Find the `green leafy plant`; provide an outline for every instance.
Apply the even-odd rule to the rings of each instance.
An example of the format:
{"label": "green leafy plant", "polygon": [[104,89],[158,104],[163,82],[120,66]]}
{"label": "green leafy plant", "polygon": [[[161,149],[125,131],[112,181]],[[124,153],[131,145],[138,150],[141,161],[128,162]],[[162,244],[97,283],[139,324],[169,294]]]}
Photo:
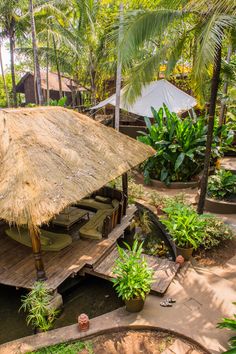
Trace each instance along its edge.
{"label": "green leafy plant", "polygon": [[[233,318],[225,318],[219,323],[218,323],[217,327],[220,328],[227,328],[227,329],[235,331],[236,334],[236,313]],[[235,354],[236,352],[236,337],[235,335],[229,339],[229,341],[230,349],[223,353],[228,354]],[[232,304],[236,305],[236,302],[235,302]]]}
{"label": "green leafy plant", "polygon": [[[154,124],[151,124],[150,118],[145,118],[147,133],[139,132],[143,135],[138,137],[138,140],[152,147],[156,150],[156,154],[145,162],[143,166],[145,182],[149,183],[151,179],[157,179],[167,184],[176,181],[191,181],[203,168],[207,135],[207,123],[206,119],[202,117],[198,118],[187,117],[182,120],[176,113],[171,113],[165,105],[158,112],[152,108]],[[220,156],[222,152],[222,146],[225,147],[232,142],[233,136],[228,130],[221,128],[214,129],[214,136],[212,146],[212,158],[216,158]],[[223,130],[221,141],[219,138],[219,129]]]}
{"label": "green leafy plant", "polygon": [[215,175],[209,177],[208,182],[208,196],[217,199],[221,200],[224,199],[228,200],[227,199],[234,195],[236,195],[236,175],[233,174],[229,171],[223,170],[225,169],[221,169],[217,171]]}
{"label": "green leafy plant", "polygon": [[167,215],[161,218],[161,222],[165,225],[173,240],[178,247],[185,248],[192,248],[197,249],[201,244],[204,236],[204,232],[206,221],[203,217],[199,216],[195,210],[189,206],[182,203],[172,203],[163,209]]}
{"label": "green leafy plant", "polygon": [[124,300],[129,300],[137,298],[141,298],[144,300],[147,294],[150,292],[153,279],[153,271],[148,265],[145,259],[142,255],[143,249],[142,244],[139,245],[138,241],[135,240],[132,248],[126,243],[127,250],[124,249],[118,246],[119,257],[115,263],[115,267],[112,273],[117,277],[113,280],[114,286],[119,296]]}
{"label": "green leafy plant", "polygon": [[152,124],[148,118],[145,118],[146,125],[148,132],[143,134],[143,136],[138,137],[139,140],[151,146],[157,151],[155,155],[148,160],[144,165],[144,173],[145,181],[148,182],[150,178],[158,179],[168,184],[174,181],[189,181],[194,176],[201,171],[203,165],[205,145],[207,134],[207,128],[205,119],[199,119],[195,122],[192,117],[188,117],[183,120],[174,113],[171,113],[166,106],[158,111],[152,109],[154,120],[154,124]]}
{"label": "green leafy plant", "polygon": [[65,96],[63,97],[58,100],[54,100],[50,99],[49,104],[51,106],[59,106],[63,107],[65,106],[67,101],[67,97]]}
{"label": "green leafy plant", "polygon": [[202,215],[205,217],[206,223],[204,233],[204,237],[202,240],[201,247],[206,250],[211,249],[218,246],[224,241],[231,240],[234,236],[231,228],[221,220],[218,218],[212,215]]}
{"label": "green leafy plant", "polygon": [[32,325],[36,330],[37,328],[43,331],[47,331],[53,327],[54,322],[56,318],[59,313],[59,310],[53,309],[50,305],[51,295],[44,282],[37,281],[34,285],[32,290],[25,296],[22,297],[22,305],[19,310],[23,310],[28,313],[26,320],[28,325]]}
{"label": "green leafy plant", "polygon": [[40,349],[33,353],[38,354],[59,354],[57,353],[64,354],[77,354],[83,351],[89,354],[93,354],[94,353],[92,344],[91,342],[87,342],[75,341],[77,342],[69,343],[64,343],[55,345]]}

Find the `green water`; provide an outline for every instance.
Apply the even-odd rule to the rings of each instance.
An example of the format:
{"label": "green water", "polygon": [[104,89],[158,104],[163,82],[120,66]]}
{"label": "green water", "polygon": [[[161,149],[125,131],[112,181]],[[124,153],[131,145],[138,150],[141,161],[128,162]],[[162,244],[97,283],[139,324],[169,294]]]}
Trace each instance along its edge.
{"label": "green water", "polygon": [[[118,298],[112,286],[112,283],[96,278],[90,277],[82,279],[80,283],[72,288],[63,293],[64,309],[60,317],[56,322],[55,328],[76,323],[78,315],[85,312],[91,318],[98,316],[111,311],[123,305],[122,301]],[[0,343],[2,343],[33,334],[31,327],[27,327],[24,314],[23,312],[18,312],[21,305],[21,297],[25,292],[14,288],[0,285]]]}

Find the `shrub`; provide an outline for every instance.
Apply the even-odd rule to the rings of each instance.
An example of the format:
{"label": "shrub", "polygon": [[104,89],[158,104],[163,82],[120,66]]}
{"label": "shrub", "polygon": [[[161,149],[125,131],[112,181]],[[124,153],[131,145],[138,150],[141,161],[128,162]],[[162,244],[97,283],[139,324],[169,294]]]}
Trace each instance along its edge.
{"label": "shrub", "polygon": [[198,215],[196,211],[191,207],[182,203],[172,203],[168,206],[162,210],[168,215],[161,218],[161,222],[165,225],[173,240],[178,247],[185,248],[192,248],[197,249],[201,245],[204,235],[204,231],[206,222],[202,216]]}
{"label": "shrub", "polygon": [[132,250],[128,244],[124,244],[127,246],[128,250],[123,249],[118,246],[119,258],[116,260],[115,265],[113,272],[116,277],[113,281],[114,285],[119,297],[120,297],[124,300],[129,300],[137,298],[141,298],[144,300],[146,295],[150,292],[153,276],[153,271],[148,265],[142,254],[143,251],[142,244],[139,245],[138,241],[135,239]]}
{"label": "shrub", "polygon": [[[236,313],[233,318],[225,318],[219,323],[218,324],[218,328],[226,328],[235,332],[236,334]],[[223,353],[227,354],[235,354],[236,352],[236,337],[235,335],[229,339],[229,341],[230,349],[227,351]],[[236,303],[232,303],[235,304],[236,306]]]}
{"label": "shrub", "polygon": [[35,329],[39,329],[42,331],[47,331],[53,327],[53,324],[56,318],[60,311],[54,309],[49,306],[50,305],[51,295],[44,282],[39,281],[35,283],[33,289],[25,296],[22,297],[22,304],[21,309],[28,313],[26,320],[27,320],[27,325],[31,324]]}
{"label": "shrub", "polygon": [[204,238],[203,238],[201,246],[205,249],[211,249],[218,246],[221,242],[229,240],[233,238],[233,233],[230,227],[221,220],[211,215],[205,215],[206,223],[204,233]]}
{"label": "shrub", "polygon": [[208,182],[208,196],[212,197],[212,198],[220,200],[225,199],[227,200],[230,196],[235,195],[236,195],[236,175],[233,174],[229,171],[223,170],[225,169],[219,169],[216,174],[209,177]]}
{"label": "shrub", "polygon": [[[147,160],[143,165],[145,182],[149,183],[151,178],[160,180],[165,183],[168,184],[174,181],[189,181],[202,170],[204,163],[206,139],[207,139],[207,122],[205,118],[195,118],[189,117],[182,119],[174,113],[170,113],[167,107],[165,106],[158,111],[152,110],[155,124],[151,124],[150,119],[145,118],[147,133],[141,132],[142,136],[138,136],[138,140],[153,147],[156,151],[155,155]],[[212,158],[220,157],[222,144],[224,148],[231,143],[233,138],[232,132],[225,128],[215,128],[212,146]],[[222,130],[223,138],[221,141],[218,136],[220,130]]]}

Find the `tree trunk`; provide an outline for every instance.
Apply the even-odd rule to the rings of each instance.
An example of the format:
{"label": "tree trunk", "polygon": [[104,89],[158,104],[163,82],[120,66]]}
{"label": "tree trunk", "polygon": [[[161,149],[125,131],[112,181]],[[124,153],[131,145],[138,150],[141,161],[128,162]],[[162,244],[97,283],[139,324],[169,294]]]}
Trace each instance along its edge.
{"label": "tree trunk", "polygon": [[[219,125],[222,126],[224,124],[225,118],[227,107],[223,97],[222,103],[221,101],[221,106],[219,120]],[[229,44],[227,56],[226,60],[229,65],[230,61],[232,53],[232,46],[230,45]],[[225,81],[223,88],[223,95],[226,96],[228,91],[228,82],[226,78]]]}
{"label": "tree trunk", "polygon": [[6,83],[4,71],[2,57],[2,51],[1,42],[0,45],[0,64],[2,77],[3,83],[6,99],[6,103],[8,108],[9,106],[9,97],[7,85]]}
{"label": "tree trunk", "polygon": [[90,76],[91,84],[92,100],[92,105],[96,105],[96,85],[95,80],[96,76],[96,72],[94,64],[93,59],[92,49],[90,49]]}
{"label": "tree trunk", "polygon": [[46,94],[46,102],[48,106],[49,104],[50,97],[49,88],[49,34],[48,32],[47,39],[47,49],[46,66],[46,83],[47,87]]}
{"label": "tree trunk", "polygon": [[205,200],[207,191],[208,177],[208,173],[210,165],[211,153],[211,148],[213,136],[215,111],[216,109],[217,96],[219,85],[220,78],[221,62],[222,48],[222,44],[217,48],[216,52],[214,65],[212,81],[211,86],[211,92],[209,112],[208,125],[208,130],[206,146],[204,166],[203,173],[201,181],[201,187],[199,200],[198,205],[198,214],[202,214],[204,210]]}
{"label": "tree trunk", "polygon": [[15,55],[15,36],[14,31],[12,28],[9,34],[10,50],[10,60],[11,72],[12,84],[13,102],[14,107],[17,107],[17,98],[16,87],[15,70],[15,65],[14,61]]}
{"label": "tree trunk", "polygon": [[59,64],[58,59],[56,44],[54,34],[53,36],[53,43],[55,55],[56,65],[58,78],[59,88],[59,97],[61,98],[63,97],[62,90],[62,85],[61,76]]}
{"label": "tree trunk", "polygon": [[123,15],[124,7],[122,1],[120,3],[120,18],[119,35],[118,52],[117,65],[116,84],[116,97],[115,116],[115,129],[119,131],[120,119],[120,111],[121,91],[122,71],[122,66],[120,49],[120,45],[123,33]]}
{"label": "tree trunk", "polygon": [[37,89],[38,101],[39,105],[42,105],[44,100],[43,99],[43,95],[42,91],[41,82],[40,68],[39,64],[38,51],[36,37],[36,33],[34,16],[33,9],[33,0],[29,0],[29,8],[31,24],[32,44],[33,48],[34,64],[35,68],[36,84]]}

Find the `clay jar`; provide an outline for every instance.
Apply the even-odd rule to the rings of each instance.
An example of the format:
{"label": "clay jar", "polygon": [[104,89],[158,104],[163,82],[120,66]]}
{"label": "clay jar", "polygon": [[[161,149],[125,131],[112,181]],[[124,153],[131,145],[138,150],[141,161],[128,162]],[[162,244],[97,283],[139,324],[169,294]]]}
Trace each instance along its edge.
{"label": "clay jar", "polygon": [[89,318],[86,314],[82,314],[78,316],[78,323],[79,331],[87,331],[89,328]]}

